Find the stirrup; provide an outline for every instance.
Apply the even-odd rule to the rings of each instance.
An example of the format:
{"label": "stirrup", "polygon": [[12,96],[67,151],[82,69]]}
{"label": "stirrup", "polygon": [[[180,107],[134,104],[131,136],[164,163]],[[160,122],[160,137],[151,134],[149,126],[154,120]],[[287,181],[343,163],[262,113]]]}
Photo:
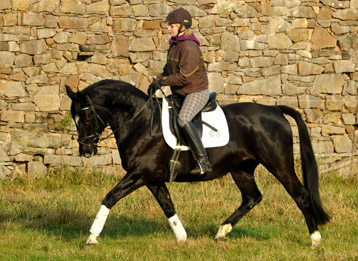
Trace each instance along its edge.
{"label": "stirrup", "polygon": [[190,174],[193,175],[202,175],[206,174],[210,172],[212,172],[211,164],[209,163],[207,159],[202,159],[200,163],[200,161],[196,161],[196,163],[195,168],[190,171]]}

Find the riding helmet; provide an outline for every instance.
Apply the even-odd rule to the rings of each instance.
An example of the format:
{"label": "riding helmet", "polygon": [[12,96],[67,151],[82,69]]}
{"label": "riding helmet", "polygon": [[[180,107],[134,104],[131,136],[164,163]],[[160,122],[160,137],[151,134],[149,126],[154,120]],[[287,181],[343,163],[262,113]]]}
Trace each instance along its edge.
{"label": "riding helmet", "polygon": [[183,24],[187,29],[191,27],[192,23],[192,19],[191,15],[188,11],[183,8],[177,8],[169,12],[169,13],[165,21],[166,22],[168,22],[169,24],[180,23],[178,24]]}

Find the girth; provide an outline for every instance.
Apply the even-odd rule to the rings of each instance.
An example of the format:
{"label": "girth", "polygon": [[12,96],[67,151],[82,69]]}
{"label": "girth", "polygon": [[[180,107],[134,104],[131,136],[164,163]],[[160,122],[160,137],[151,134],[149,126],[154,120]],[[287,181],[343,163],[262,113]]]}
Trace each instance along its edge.
{"label": "girth", "polygon": [[[175,94],[168,96],[169,102],[172,107],[169,108],[169,123],[171,132],[176,136],[181,145],[188,145],[184,138],[182,138],[180,127],[178,123],[178,114],[183,103],[185,98],[186,97]],[[201,112],[208,112],[213,111],[217,108],[216,94],[217,93],[213,92],[209,94],[209,99],[207,103],[199,113],[194,117],[192,121],[194,124],[200,136],[201,138],[202,136],[203,126],[203,122],[201,116]]]}

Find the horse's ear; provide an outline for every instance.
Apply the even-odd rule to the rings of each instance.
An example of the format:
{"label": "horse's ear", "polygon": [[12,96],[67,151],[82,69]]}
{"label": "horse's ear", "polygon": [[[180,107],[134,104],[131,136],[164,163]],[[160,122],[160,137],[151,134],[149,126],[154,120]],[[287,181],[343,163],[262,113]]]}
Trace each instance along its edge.
{"label": "horse's ear", "polygon": [[77,93],[73,92],[71,88],[67,85],[65,85],[66,89],[66,92],[69,97],[73,100],[75,100],[77,97]]}

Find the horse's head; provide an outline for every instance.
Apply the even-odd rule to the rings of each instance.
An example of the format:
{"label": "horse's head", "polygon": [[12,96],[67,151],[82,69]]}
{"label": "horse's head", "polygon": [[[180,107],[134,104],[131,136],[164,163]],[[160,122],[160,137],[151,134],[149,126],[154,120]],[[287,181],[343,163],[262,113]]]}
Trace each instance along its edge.
{"label": "horse's head", "polygon": [[81,156],[90,157],[97,153],[97,144],[99,141],[100,134],[103,130],[105,126],[104,122],[97,113],[95,106],[89,96],[86,95],[81,92],[73,92],[69,86],[66,86],[67,95],[71,98],[72,102],[71,107],[71,111],[72,117],[75,123],[78,132],[79,152]]}

